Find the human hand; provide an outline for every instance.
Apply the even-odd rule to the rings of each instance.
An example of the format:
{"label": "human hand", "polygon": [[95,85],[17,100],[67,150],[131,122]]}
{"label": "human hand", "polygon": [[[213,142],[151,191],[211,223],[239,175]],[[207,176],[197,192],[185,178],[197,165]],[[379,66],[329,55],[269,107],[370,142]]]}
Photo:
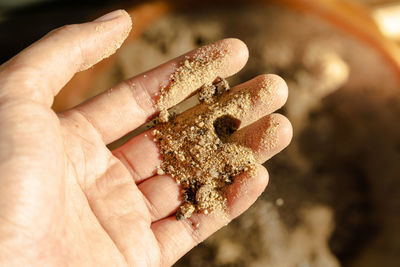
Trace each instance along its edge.
{"label": "human hand", "polygon": [[[228,216],[194,214],[191,220],[177,221],[173,215],[180,203],[179,188],[173,179],[165,175],[156,175],[156,170],[161,162],[158,149],[150,133],[141,134],[113,152],[105,146],[136,128],[157,113],[155,101],[161,86],[166,83],[177,64],[183,60],[184,55],[143,74],[123,82],[112,89],[70,110],[57,114],[51,108],[53,98],[76,72],[87,69],[115,51],[127,36],[131,26],[131,20],[126,12],[119,10],[92,22],[78,25],[69,25],[53,31],[0,67],[0,264],[7,266],[59,266],[63,265],[80,266],[167,266],[172,264],[194,246],[247,209],[263,191],[268,181],[267,171],[260,165],[252,178],[243,172],[228,189]],[[269,87],[267,104],[255,104],[254,109],[260,111],[256,122],[238,132],[238,140],[253,150],[259,163],[263,162],[287,146],[292,136],[291,124],[280,114],[267,115],[282,106],[287,96],[287,88],[283,81],[275,76],[260,76],[238,87],[246,86],[256,91]],[[228,67],[217,70],[217,76],[226,77],[238,72],[247,61],[248,53],[246,46],[236,38],[219,41],[232,47],[223,59]],[[273,121],[277,126],[275,133],[268,136],[270,146],[262,146],[259,139],[248,134],[256,129],[260,133],[267,131]],[[252,123],[255,118],[246,121]]]}

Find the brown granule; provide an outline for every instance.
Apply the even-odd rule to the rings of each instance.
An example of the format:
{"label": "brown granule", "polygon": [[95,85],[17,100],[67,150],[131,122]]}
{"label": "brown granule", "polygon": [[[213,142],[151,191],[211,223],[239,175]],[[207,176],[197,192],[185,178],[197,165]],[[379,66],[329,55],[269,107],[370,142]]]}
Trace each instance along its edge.
{"label": "brown granule", "polygon": [[225,80],[217,78],[213,84],[204,86],[199,90],[207,90],[207,94],[199,94],[201,104],[175,117],[171,117],[168,122],[158,124],[153,132],[155,139],[159,145],[163,160],[159,173],[166,173],[175,178],[176,182],[182,186],[182,204],[175,215],[178,220],[189,218],[193,212],[201,212],[205,214],[217,210],[224,211],[226,207],[226,199],[225,192],[228,185],[232,184],[235,177],[245,171],[255,170],[255,161],[252,151],[248,148],[231,142],[229,138],[240,126],[240,119],[251,107],[251,94],[243,90],[239,90],[222,93],[228,90],[229,86]]}

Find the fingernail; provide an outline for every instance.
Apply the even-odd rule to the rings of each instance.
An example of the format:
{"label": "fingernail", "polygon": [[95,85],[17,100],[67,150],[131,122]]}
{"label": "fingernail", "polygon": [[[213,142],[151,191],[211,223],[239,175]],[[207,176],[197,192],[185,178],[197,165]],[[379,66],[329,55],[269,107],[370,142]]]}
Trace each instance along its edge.
{"label": "fingernail", "polygon": [[109,21],[121,16],[122,13],[121,10],[115,10],[117,11],[113,11],[102,16],[94,20],[96,22],[102,22]]}

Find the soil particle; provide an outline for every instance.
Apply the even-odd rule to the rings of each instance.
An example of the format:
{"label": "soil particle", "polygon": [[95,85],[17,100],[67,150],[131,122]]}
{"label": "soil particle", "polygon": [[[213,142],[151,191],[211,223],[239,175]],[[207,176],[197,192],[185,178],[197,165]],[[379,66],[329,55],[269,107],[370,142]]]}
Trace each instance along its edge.
{"label": "soil particle", "polygon": [[[161,89],[161,94],[157,101],[157,106],[160,111],[159,120],[162,122],[167,122],[170,115],[167,109],[180,102],[192,92],[192,90],[202,86],[208,90],[201,90],[208,93],[204,95],[205,99],[211,99],[212,95],[211,90],[215,90],[211,83],[216,79],[216,74],[219,69],[223,68],[224,62],[224,58],[230,48],[226,43],[221,45],[207,46],[201,48],[191,57],[187,56],[181,65],[177,68],[175,72],[170,75],[170,83]],[[216,84],[217,88],[222,86],[217,84]]]}
{"label": "soil particle", "polygon": [[[250,110],[250,94],[244,90],[226,95],[221,94],[230,89],[225,79],[217,78],[212,84],[201,86],[201,105],[184,112],[176,117],[170,117],[168,121],[158,124],[153,133],[159,144],[163,160],[160,170],[171,175],[183,188],[182,199],[183,203],[179,208],[176,214],[178,220],[189,218],[193,212],[200,212],[204,214],[218,210],[223,212],[226,208],[226,196],[225,192],[228,185],[232,184],[235,177],[245,171],[249,172],[254,169],[255,161],[252,151],[248,148],[229,141],[229,137],[239,128],[241,115]],[[201,65],[185,60],[184,68],[177,71],[187,71],[190,66],[196,66],[202,69]],[[161,96],[166,95],[170,92],[161,90]],[[175,74],[171,77],[181,77],[186,75]]]}

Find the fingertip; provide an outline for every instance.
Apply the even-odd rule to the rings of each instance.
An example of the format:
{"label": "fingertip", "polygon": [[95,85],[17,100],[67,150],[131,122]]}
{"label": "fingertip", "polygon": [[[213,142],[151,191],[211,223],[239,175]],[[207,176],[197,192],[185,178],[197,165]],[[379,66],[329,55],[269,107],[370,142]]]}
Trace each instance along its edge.
{"label": "fingertip", "polygon": [[280,125],[280,129],[278,130],[280,134],[279,136],[282,148],[281,150],[282,150],[287,147],[290,143],[293,137],[293,128],[291,123],[288,118],[280,114],[274,114],[278,119],[279,117]]}
{"label": "fingertip", "polygon": [[230,52],[232,57],[234,57],[236,61],[236,63],[240,69],[244,67],[246,64],[248,60],[249,56],[249,51],[247,46],[242,40],[235,38],[226,38],[228,39],[224,39],[224,41],[229,42],[231,46],[231,50]]}
{"label": "fingertip", "polygon": [[127,11],[121,9],[109,13],[91,22],[82,24],[80,31],[90,37],[84,42],[80,44],[81,48],[86,57],[79,71],[85,70],[102,60],[110,56],[116,52],[128,36],[132,28],[132,20]]}
{"label": "fingertip", "polygon": [[262,165],[258,165],[259,177],[259,184],[261,185],[260,187],[262,190],[260,194],[264,191],[267,186],[269,182],[269,173],[267,169],[263,166]]}
{"label": "fingertip", "polygon": [[265,126],[259,126],[260,130],[264,132],[259,140],[252,140],[255,142],[250,146],[252,146],[254,151],[255,151],[258,162],[262,163],[269,159],[284,149],[290,144],[293,134],[292,126],[289,120],[284,116],[280,114],[275,113],[261,119],[259,122]]}
{"label": "fingertip", "polygon": [[122,9],[120,9],[121,14],[120,18],[122,22],[126,25],[129,30],[130,31],[132,27],[133,21],[131,16],[126,10]]}
{"label": "fingertip", "polygon": [[286,102],[288,98],[288,87],[286,81],[281,77],[277,75],[273,74],[269,74],[269,77],[273,80],[275,85],[277,88],[277,92],[278,98],[280,101],[280,107],[282,107]]}
{"label": "fingertip", "polygon": [[256,165],[253,169],[247,172],[243,173],[236,178],[234,183],[229,187],[227,192],[228,206],[228,213],[231,220],[236,217],[242,213],[250,207],[264,191],[267,185],[268,185],[269,177],[268,171],[261,165]]}
{"label": "fingertip", "polygon": [[224,66],[221,70],[222,71],[221,76],[225,78],[231,76],[241,70],[246,64],[249,57],[249,52],[247,47],[245,43],[239,39],[233,38],[227,38],[217,41],[214,45],[212,45],[225,52],[223,56]]}
{"label": "fingertip", "polygon": [[261,164],[284,149],[290,144],[293,134],[293,130],[290,121],[284,116],[280,114],[272,114],[261,118],[261,119],[241,129],[232,135],[230,140],[249,148],[253,151],[256,160]]}
{"label": "fingertip", "polygon": [[260,90],[268,91],[270,95],[274,95],[275,102],[275,107],[278,108],[282,107],[286,102],[288,97],[288,87],[284,79],[277,75],[273,74],[264,74],[256,77],[262,81],[258,82],[262,85]]}

